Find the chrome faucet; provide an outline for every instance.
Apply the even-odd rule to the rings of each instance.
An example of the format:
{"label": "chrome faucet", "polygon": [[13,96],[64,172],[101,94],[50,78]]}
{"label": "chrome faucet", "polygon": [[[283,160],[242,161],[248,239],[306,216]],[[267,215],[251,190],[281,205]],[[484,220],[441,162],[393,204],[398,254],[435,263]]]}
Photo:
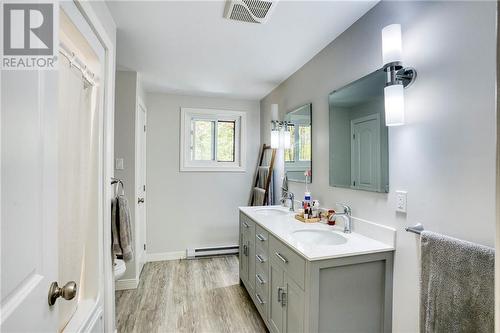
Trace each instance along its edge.
{"label": "chrome faucet", "polygon": [[282,191],[282,196],[280,201],[283,206],[285,206],[285,204],[286,200],[290,200],[290,211],[293,212],[295,211],[294,204],[294,197],[295,199],[294,193],[293,193],[289,191]]}
{"label": "chrome faucet", "polygon": [[344,228],[343,232],[346,233],[351,233],[352,229],[352,225],[351,208],[347,205],[338,203],[337,205],[343,208],[343,212],[341,213],[335,213],[330,216],[328,220],[331,221],[335,221],[337,216],[338,217],[342,217],[344,221]]}

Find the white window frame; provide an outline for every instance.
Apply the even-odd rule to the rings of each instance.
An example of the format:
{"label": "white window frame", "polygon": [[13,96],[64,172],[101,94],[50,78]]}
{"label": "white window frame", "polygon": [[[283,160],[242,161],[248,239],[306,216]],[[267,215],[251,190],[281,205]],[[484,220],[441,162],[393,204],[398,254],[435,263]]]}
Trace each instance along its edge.
{"label": "white window frame", "polygon": [[[242,172],[246,171],[246,112],[220,109],[192,108],[181,108],[181,122],[180,145],[180,172]],[[235,137],[234,162],[202,161],[195,161],[191,159],[191,151],[192,147],[191,136],[191,121],[194,119],[201,120],[224,121],[235,121]]]}

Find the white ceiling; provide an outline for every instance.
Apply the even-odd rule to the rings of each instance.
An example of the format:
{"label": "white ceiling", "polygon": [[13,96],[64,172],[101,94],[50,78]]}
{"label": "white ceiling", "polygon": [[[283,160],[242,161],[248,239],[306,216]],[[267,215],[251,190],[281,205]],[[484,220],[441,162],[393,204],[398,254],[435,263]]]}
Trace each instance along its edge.
{"label": "white ceiling", "polygon": [[117,42],[117,62],[119,67],[140,72],[146,90],[152,92],[172,92],[186,94],[211,95],[255,99],[260,99],[292,74],[375,5],[379,1],[290,1],[280,0],[268,22],[262,25],[232,21],[223,18],[225,1],[108,1],[108,6],[118,27]]}

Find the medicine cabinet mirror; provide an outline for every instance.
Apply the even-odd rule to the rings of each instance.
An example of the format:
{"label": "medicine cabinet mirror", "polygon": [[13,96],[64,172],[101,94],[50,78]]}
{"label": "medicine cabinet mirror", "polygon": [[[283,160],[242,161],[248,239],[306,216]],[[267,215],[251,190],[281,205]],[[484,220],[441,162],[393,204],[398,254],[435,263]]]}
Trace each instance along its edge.
{"label": "medicine cabinet mirror", "polygon": [[388,131],[385,124],[384,99],[385,71],[378,70],[329,94],[329,180],[330,186],[377,192],[389,192],[388,173]]}
{"label": "medicine cabinet mirror", "polygon": [[[285,149],[284,156],[285,172],[289,181],[305,182],[305,172],[312,168],[312,112],[312,104],[306,104],[287,113],[284,119],[287,122],[290,133],[290,149]],[[308,182],[311,182],[312,177],[308,177]]]}

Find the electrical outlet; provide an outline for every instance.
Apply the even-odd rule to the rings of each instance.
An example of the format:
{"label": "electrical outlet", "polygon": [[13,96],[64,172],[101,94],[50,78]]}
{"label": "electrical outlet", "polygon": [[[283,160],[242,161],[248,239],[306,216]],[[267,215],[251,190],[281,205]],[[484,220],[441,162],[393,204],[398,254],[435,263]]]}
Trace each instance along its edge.
{"label": "electrical outlet", "polygon": [[116,158],[115,163],[115,169],[118,170],[124,170],[124,159],[122,158]]}
{"label": "electrical outlet", "polygon": [[396,210],[397,212],[406,213],[407,211],[407,192],[405,191],[396,191]]}

